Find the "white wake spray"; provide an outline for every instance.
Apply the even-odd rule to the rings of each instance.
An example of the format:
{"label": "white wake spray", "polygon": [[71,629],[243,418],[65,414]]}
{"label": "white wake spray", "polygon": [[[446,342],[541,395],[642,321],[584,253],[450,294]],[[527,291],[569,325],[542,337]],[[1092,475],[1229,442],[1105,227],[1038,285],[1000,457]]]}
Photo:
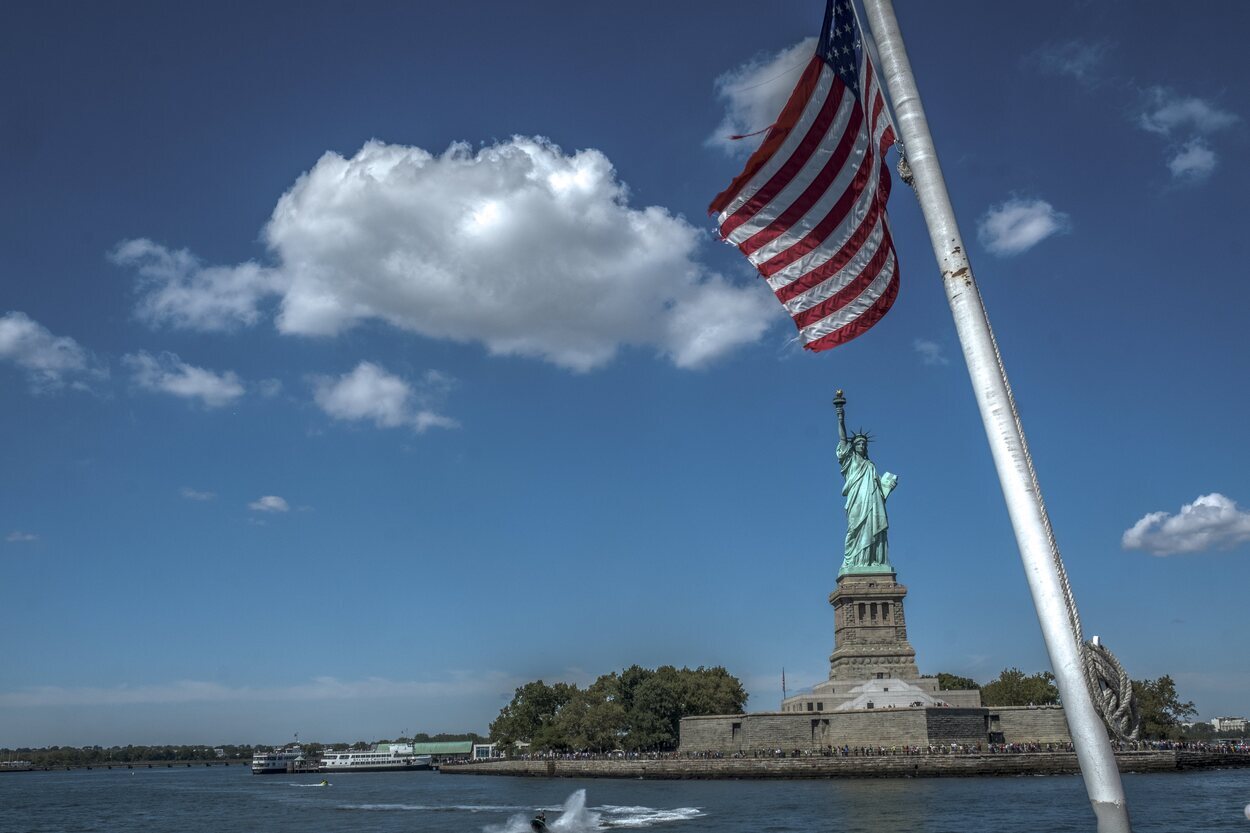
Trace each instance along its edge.
{"label": "white wake spray", "polygon": [[[548,808],[540,808],[549,813],[560,812],[559,816],[547,820],[547,828],[554,833],[587,833],[601,828],[600,815],[587,809],[585,805],[586,795],[585,789],[579,789],[570,795],[562,807]],[[512,815],[503,825],[489,825],[484,828],[485,833],[531,833],[530,817],[524,814]]]}
{"label": "white wake spray", "polygon": [[[570,795],[562,806],[542,808],[548,814],[547,827],[553,833],[585,833],[611,828],[643,828],[665,823],[688,820],[702,816],[702,811],[697,808],[658,809],[649,807],[606,805],[592,809],[586,806],[586,789],[579,789]],[[483,833],[531,833],[531,815],[517,814],[512,816],[503,825],[486,825]]]}

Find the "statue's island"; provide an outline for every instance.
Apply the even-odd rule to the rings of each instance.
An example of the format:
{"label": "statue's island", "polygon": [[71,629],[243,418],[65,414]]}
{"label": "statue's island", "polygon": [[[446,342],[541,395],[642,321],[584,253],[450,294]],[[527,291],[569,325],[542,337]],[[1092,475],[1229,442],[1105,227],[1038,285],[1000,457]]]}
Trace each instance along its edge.
{"label": "statue's island", "polygon": [[[1077,773],[1078,767],[1062,706],[983,707],[979,690],[941,690],[937,677],[920,675],[903,613],[907,588],[898,582],[889,547],[887,501],[900,479],[889,472],[879,475],[869,453],[871,438],[866,431],[846,432],[844,392],[838,390],[834,399],[838,431],[836,458],[842,477],[847,529],[835,588],[828,598],[834,613],[834,649],[829,659],[828,679],[801,693],[783,699],[777,711],[689,717],[680,720],[680,744],[676,754],[537,756],[442,766],[443,773],[517,775],[545,777],[702,778],[1001,775]],[[1117,764],[1125,771],[1173,771],[1179,769],[1250,765],[1250,756],[1170,749],[1117,752]]]}
{"label": "statue's island", "polygon": [[940,690],[937,676],[921,677],[907,631],[904,607],[907,588],[899,582],[890,557],[887,501],[900,479],[889,471],[879,475],[869,452],[871,437],[867,431],[847,432],[843,390],[834,397],[838,434],[836,456],[842,477],[847,531],[835,588],[828,597],[834,613],[834,646],[827,680],[782,701],[780,711],[685,718],[681,724],[681,751],[721,754],[773,749],[824,752],[847,747],[904,747],[973,746],[999,742],[1065,746],[1070,740],[1061,707],[982,707],[979,690]]}

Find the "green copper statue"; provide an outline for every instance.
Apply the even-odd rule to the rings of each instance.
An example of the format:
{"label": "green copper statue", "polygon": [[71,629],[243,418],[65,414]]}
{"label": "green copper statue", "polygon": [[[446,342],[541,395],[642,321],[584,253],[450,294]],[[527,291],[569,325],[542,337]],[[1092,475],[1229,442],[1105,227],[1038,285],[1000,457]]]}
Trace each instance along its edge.
{"label": "green copper statue", "polygon": [[897,476],[888,472],[878,478],[875,466],[868,456],[869,435],[861,431],[848,437],[844,412],[845,400],[842,390],[837,390],[833,401],[837,414],[840,440],[835,450],[845,483],[843,490],[848,526],[845,542],[845,553],[839,576],[856,573],[893,573],[888,557],[888,523],[885,501],[897,484]]}

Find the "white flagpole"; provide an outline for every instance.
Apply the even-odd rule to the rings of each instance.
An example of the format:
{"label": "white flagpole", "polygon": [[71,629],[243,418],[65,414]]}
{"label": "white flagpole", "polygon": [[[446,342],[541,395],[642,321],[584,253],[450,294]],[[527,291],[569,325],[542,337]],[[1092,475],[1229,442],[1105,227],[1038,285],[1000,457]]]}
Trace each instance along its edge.
{"label": "white flagpole", "polygon": [[1087,790],[1097,821],[1097,833],[1132,833],[1121,780],[1104,725],[1096,711],[1084,674],[1080,645],[1068,611],[1060,565],[1018,413],[954,215],[915,80],[905,51],[891,0],[864,0],[865,6],[919,200],[944,281],[946,291],[1029,584]]}

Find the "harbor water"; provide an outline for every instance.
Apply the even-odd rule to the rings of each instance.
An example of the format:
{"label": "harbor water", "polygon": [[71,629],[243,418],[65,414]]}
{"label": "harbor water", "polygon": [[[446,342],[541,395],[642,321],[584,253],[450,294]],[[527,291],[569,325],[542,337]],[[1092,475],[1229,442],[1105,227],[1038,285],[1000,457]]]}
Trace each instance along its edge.
{"label": "harbor water", "polygon": [[[1006,833],[1010,831],[1094,831],[1094,821],[1079,777],[900,779],[842,779],[818,781],[724,781],[578,780],[442,775],[433,772],[349,773],[332,776],[330,786],[319,786],[322,775],[252,775],[245,766],[9,773],[0,776],[0,831],[7,833],[116,833],[120,831],[314,833],[528,833],[532,813],[545,809],[552,833],[576,833],[615,828],[671,833],[772,833],[778,831],[827,831],[831,833]],[[1192,831],[1250,831],[1245,807],[1250,803],[1250,769],[1123,776],[1137,833]]]}

